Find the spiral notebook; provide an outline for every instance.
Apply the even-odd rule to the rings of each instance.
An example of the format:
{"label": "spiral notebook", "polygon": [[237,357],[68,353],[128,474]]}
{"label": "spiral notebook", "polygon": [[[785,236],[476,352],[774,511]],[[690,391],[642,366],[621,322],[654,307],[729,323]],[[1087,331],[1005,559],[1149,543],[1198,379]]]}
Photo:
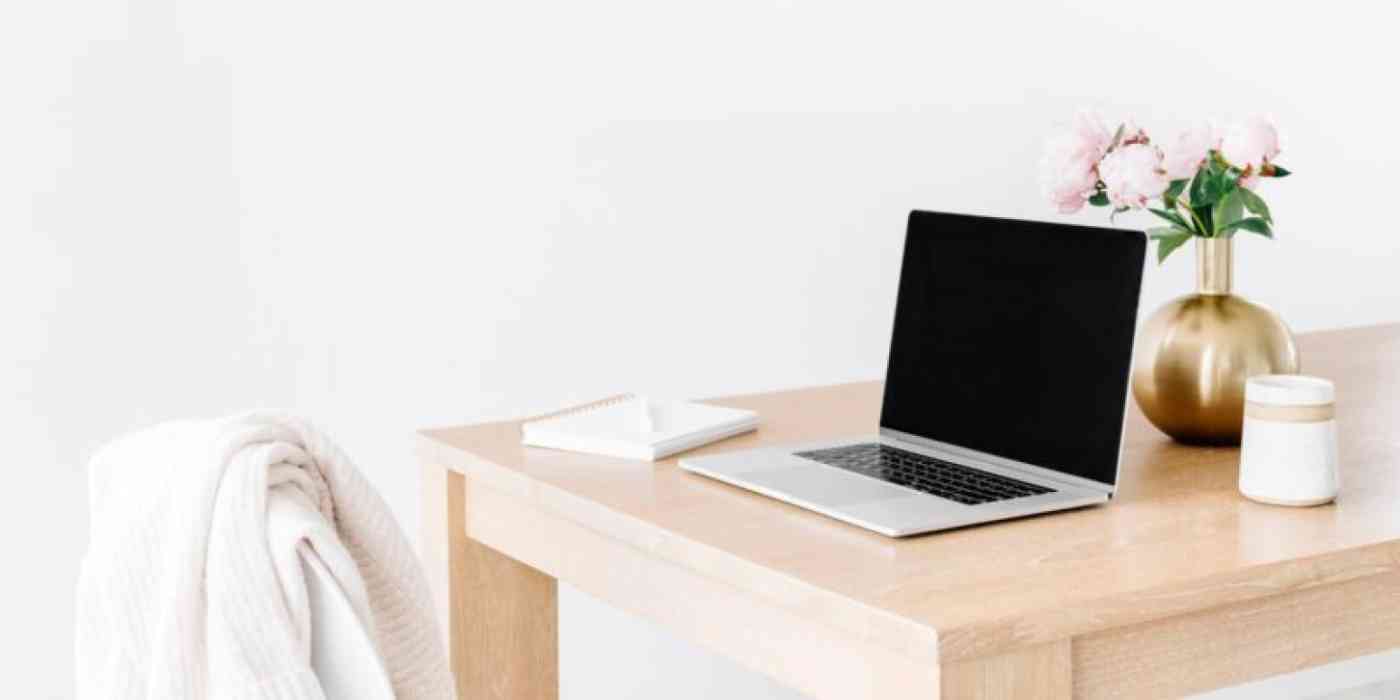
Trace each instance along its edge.
{"label": "spiral notebook", "polygon": [[756,429],[759,417],[752,411],[684,401],[662,401],[626,394],[564,411],[522,424],[522,443],[526,445],[650,461],[658,460],[682,451]]}

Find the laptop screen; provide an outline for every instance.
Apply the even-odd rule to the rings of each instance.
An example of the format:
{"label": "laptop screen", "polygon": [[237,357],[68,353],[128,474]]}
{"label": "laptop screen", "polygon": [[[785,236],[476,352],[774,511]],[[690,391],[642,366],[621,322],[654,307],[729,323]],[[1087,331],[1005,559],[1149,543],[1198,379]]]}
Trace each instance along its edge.
{"label": "laptop screen", "polygon": [[1147,239],[1138,232],[913,211],[906,236],[880,426],[1112,485],[1115,481],[1129,384],[1129,370]]}

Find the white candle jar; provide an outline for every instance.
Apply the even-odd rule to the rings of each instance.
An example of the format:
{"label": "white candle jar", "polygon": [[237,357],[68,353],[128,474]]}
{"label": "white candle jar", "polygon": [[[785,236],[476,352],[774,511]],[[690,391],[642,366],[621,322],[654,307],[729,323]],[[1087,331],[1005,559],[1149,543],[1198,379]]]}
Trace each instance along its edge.
{"label": "white candle jar", "polygon": [[1250,499],[1268,504],[1290,506],[1314,506],[1334,501],[1339,489],[1334,386],[1329,380],[1299,375],[1264,375],[1247,379],[1243,431],[1240,452],[1239,491]]}

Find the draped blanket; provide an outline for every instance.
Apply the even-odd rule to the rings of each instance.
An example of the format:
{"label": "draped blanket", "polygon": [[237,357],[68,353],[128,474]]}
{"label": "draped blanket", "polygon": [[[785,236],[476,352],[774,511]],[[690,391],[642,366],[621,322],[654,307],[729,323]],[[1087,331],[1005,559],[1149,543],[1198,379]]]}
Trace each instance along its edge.
{"label": "draped blanket", "polygon": [[323,699],[324,693],[310,666],[312,624],[300,557],[315,556],[330,571],[376,645],[399,700],[452,698],[454,691],[427,584],[413,550],[382,499],[342,452],[322,434],[302,419],[274,413],[253,413],[217,420],[166,423],[117,440],[100,450],[90,464],[91,537],[77,586],[76,671],[79,698],[203,699],[228,698]]}

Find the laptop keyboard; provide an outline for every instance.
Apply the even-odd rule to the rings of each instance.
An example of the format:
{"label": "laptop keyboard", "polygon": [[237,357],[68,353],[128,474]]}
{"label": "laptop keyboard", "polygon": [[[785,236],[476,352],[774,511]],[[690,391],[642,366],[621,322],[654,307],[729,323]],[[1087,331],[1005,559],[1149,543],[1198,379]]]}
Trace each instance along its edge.
{"label": "laptop keyboard", "polygon": [[877,443],[859,444],[795,453],[801,457],[968,505],[972,505],[1051,493],[1052,489]]}

